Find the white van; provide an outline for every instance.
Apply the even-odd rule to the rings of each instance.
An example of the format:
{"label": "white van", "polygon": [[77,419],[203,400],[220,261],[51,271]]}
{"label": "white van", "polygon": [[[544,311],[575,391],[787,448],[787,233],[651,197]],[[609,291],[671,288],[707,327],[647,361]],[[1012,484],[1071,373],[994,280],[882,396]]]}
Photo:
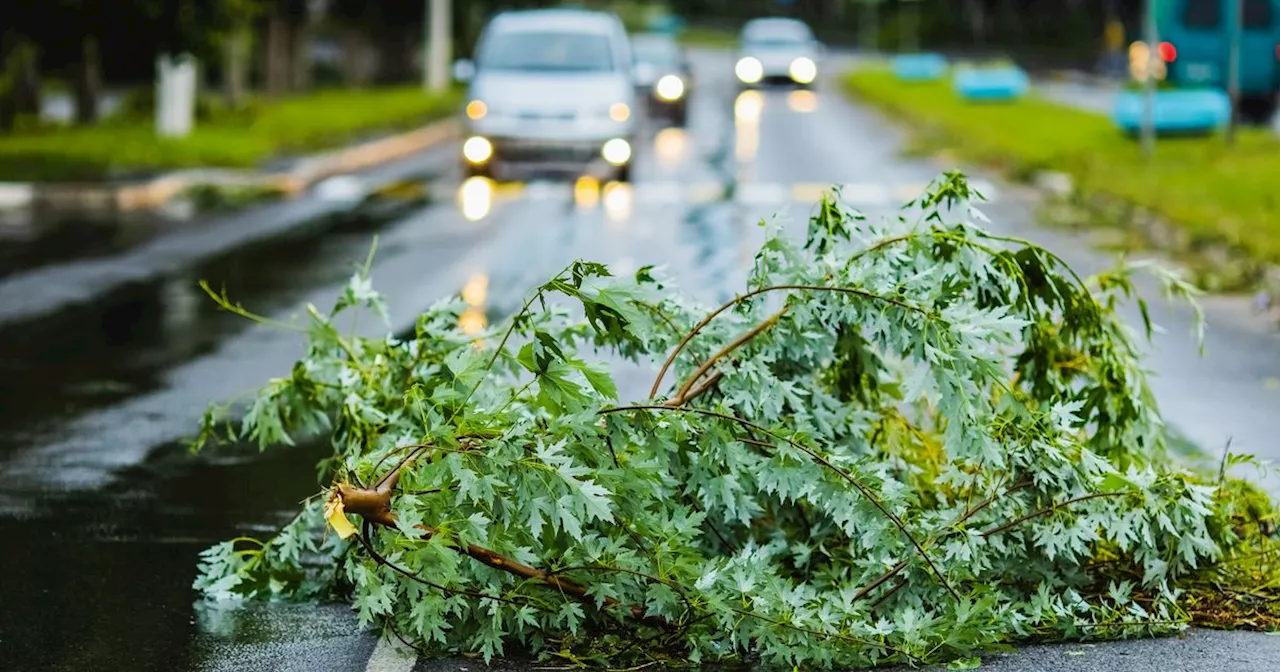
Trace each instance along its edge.
{"label": "white van", "polygon": [[625,28],[617,15],[598,11],[556,9],[511,11],[497,14],[484,29],[477,44],[475,61],[464,60],[455,63],[455,77],[470,84],[465,111],[466,133],[462,149],[464,174],[506,179],[521,172],[536,171],[607,173],[601,179],[629,180],[636,116],[629,41]]}

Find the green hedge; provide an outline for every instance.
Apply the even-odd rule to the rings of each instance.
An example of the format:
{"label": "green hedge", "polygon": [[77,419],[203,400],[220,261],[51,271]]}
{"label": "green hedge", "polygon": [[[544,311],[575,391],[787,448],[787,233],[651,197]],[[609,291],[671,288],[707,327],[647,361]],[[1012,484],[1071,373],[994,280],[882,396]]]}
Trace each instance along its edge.
{"label": "green hedge", "polygon": [[1046,168],[1069,173],[1081,194],[1116,198],[1151,211],[1186,231],[1192,244],[1226,244],[1256,261],[1280,262],[1280,191],[1274,177],[1280,173],[1280,142],[1269,129],[1241,129],[1236,147],[1228,147],[1221,137],[1160,139],[1153,162],[1144,158],[1137,142],[1124,136],[1107,117],[1058,104],[1033,96],[1010,104],[974,104],[959,99],[948,81],[902,84],[884,69],[866,69],[849,73],[843,81],[849,94],[911,123],[931,145],[946,147],[965,160],[993,165],[1021,177]]}
{"label": "green hedge", "polygon": [[460,99],[455,90],[443,95],[429,94],[414,86],[381,89],[323,91],[253,106],[251,114],[227,115],[198,125],[190,137],[175,140],[157,138],[150,119],[126,118],[84,128],[52,128],[0,136],[0,181],[91,180],[164,169],[190,167],[252,168],[276,156],[340,146],[371,134],[412,128],[456,113]]}

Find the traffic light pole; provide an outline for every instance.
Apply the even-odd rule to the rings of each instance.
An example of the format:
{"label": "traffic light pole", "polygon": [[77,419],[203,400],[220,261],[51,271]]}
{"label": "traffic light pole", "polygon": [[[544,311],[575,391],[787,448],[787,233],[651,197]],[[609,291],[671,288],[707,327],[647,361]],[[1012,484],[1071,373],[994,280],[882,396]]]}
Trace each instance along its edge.
{"label": "traffic light pole", "polygon": [[1240,95],[1240,46],[1243,29],[1243,0],[1236,0],[1231,3],[1232,9],[1232,29],[1230,37],[1230,48],[1228,62],[1228,90],[1230,101],[1230,118],[1227,131],[1227,145],[1234,145],[1239,121]]}
{"label": "traffic light pole", "polygon": [[1149,158],[1154,157],[1155,147],[1155,139],[1154,124],[1156,83],[1155,76],[1157,61],[1160,57],[1159,52],[1159,38],[1157,25],[1156,4],[1157,0],[1147,0],[1146,4],[1144,38],[1147,48],[1147,63],[1143,73],[1144,106],[1141,133],[1142,149],[1144,155]]}

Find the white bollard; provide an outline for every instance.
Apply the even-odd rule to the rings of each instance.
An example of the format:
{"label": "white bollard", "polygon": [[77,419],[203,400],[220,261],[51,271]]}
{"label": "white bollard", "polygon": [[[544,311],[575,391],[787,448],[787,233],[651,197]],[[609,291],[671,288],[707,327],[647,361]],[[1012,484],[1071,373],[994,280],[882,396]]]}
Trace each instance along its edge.
{"label": "white bollard", "polygon": [[162,137],[185,137],[189,135],[194,125],[196,86],[196,60],[191,56],[186,54],[176,57],[164,55],[157,57],[156,123],[157,134]]}

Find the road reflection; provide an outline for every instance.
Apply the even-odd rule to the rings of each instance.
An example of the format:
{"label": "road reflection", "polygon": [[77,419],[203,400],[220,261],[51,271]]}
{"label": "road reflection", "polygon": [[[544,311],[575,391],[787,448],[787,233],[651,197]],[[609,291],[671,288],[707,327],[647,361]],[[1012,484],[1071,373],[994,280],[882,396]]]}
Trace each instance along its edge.
{"label": "road reflection", "polygon": [[661,167],[670,168],[677,166],[684,157],[687,146],[687,136],[684,128],[672,127],[660,129],[655,138],[655,154]]}
{"label": "road reflection", "polygon": [[759,91],[748,90],[742,92],[735,101],[734,110],[736,138],[735,146],[737,159],[742,162],[747,162],[753,160],[758,152],[760,131],[759,124],[764,105],[764,97]]}
{"label": "road reflection", "polygon": [[800,89],[789,93],[787,99],[787,103],[790,110],[800,113],[809,113],[814,112],[817,108],[818,100],[816,94],[811,91]]}
{"label": "road reflection", "polygon": [[489,279],[487,273],[477,273],[472,275],[462,289],[461,297],[468,306],[459,317],[459,327],[466,335],[475,335],[482,331],[487,325],[487,319],[484,311]]}
{"label": "road reflection", "polygon": [[600,186],[598,180],[590,176],[580,176],[574,184],[573,197],[575,205],[580,209],[590,209],[595,207],[600,201]]}
{"label": "road reflection", "polygon": [[603,194],[603,203],[606,216],[609,221],[620,222],[627,220],[632,214],[634,202],[632,186],[626,183],[610,182],[605,186]]}
{"label": "road reflection", "polygon": [[489,214],[492,208],[495,188],[491,179],[477,176],[466,179],[459,189],[458,196],[459,206],[465,219],[473,222],[481,220]]}

